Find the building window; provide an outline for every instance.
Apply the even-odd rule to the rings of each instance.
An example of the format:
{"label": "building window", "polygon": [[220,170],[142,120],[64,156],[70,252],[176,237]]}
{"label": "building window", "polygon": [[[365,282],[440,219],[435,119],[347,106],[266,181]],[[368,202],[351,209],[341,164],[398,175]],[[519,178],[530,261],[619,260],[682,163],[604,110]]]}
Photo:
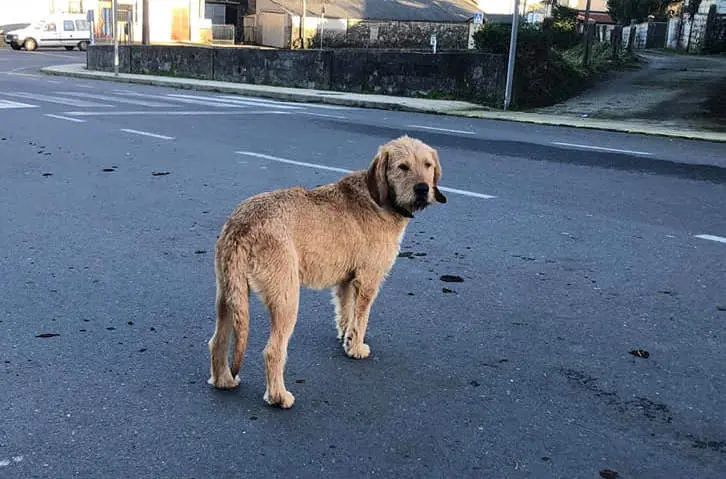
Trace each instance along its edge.
{"label": "building window", "polygon": [[68,0],[68,13],[84,13],[83,6],[83,0]]}

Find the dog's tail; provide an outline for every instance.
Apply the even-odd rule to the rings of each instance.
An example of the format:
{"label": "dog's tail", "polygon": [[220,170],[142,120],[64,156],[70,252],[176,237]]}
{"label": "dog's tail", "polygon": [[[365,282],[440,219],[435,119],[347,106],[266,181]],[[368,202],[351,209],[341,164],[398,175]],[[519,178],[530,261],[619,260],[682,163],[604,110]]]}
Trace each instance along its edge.
{"label": "dog's tail", "polygon": [[245,251],[241,248],[236,248],[230,255],[227,262],[225,297],[227,308],[230,314],[235,337],[231,370],[232,376],[236,377],[239,372],[246,351],[249,328],[249,286],[247,256]]}
{"label": "dog's tail", "polygon": [[212,355],[213,370],[221,372],[222,363],[226,367],[228,350],[230,341],[230,333],[234,332],[233,360],[230,369],[233,378],[238,375],[246,349],[249,327],[249,291],[246,252],[236,245],[230,244],[218,244],[215,256],[215,269],[217,292],[216,296],[217,328],[214,340],[209,344]]}

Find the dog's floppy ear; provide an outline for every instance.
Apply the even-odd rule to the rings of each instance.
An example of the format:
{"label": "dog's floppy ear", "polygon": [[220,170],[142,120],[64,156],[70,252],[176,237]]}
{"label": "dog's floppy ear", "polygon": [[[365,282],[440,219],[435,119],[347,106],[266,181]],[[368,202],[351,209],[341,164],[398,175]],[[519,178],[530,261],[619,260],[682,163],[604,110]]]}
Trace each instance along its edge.
{"label": "dog's floppy ear", "polygon": [[432,149],[433,153],[434,161],[434,196],[436,201],[440,203],[446,203],[447,199],[445,195],[439,190],[438,186],[441,176],[441,170],[438,153],[435,149]]}
{"label": "dog's floppy ear", "polygon": [[389,152],[383,147],[381,147],[368,169],[366,178],[369,191],[374,200],[380,206],[384,206],[387,202],[389,196],[387,174],[390,156]]}

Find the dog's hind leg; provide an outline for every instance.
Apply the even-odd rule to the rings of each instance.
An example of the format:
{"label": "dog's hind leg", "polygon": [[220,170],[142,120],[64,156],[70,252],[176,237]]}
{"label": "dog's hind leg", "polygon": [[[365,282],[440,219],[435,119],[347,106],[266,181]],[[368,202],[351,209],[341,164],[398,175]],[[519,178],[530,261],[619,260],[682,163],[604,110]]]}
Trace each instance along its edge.
{"label": "dog's hind leg", "polygon": [[355,291],[350,281],[346,281],[333,288],[333,303],[335,307],[335,320],[337,332],[337,337],[339,341],[343,340],[347,327],[354,313],[353,309],[355,302]]}
{"label": "dog's hind leg", "polygon": [[270,315],[271,327],[269,340],[264,350],[264,355],[266,371],[266,391],[263,399],[270,405],[278,405],[284,408],[290,408],[294,403],[295,397],[285,388],[284,377],[284,371],[287,358],[287,350],[290,338],[293,332],[297,317],[299,305],[300,286],[297,269],[292,262],[283,262],[276,278],[277,284],[273,285],[268,282],[266,290],[262,293]]}

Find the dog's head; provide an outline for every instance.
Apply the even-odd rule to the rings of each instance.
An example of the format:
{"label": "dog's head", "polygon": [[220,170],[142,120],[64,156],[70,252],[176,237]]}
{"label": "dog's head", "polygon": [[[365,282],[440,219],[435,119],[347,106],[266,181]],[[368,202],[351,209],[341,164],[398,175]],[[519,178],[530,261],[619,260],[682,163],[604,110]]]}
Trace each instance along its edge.
{"label": "dog's head", "polygon": [[382,207],[389,207],[406,217],[413,217],[412,213],[421,210],[435,202],[446,203],[447,199],[438,188],[438,184],[441,177],[441,168],[437,151],[433,148],[419,140],[404,136],[381,145],[367,172],[367,184],[373,199]]}

